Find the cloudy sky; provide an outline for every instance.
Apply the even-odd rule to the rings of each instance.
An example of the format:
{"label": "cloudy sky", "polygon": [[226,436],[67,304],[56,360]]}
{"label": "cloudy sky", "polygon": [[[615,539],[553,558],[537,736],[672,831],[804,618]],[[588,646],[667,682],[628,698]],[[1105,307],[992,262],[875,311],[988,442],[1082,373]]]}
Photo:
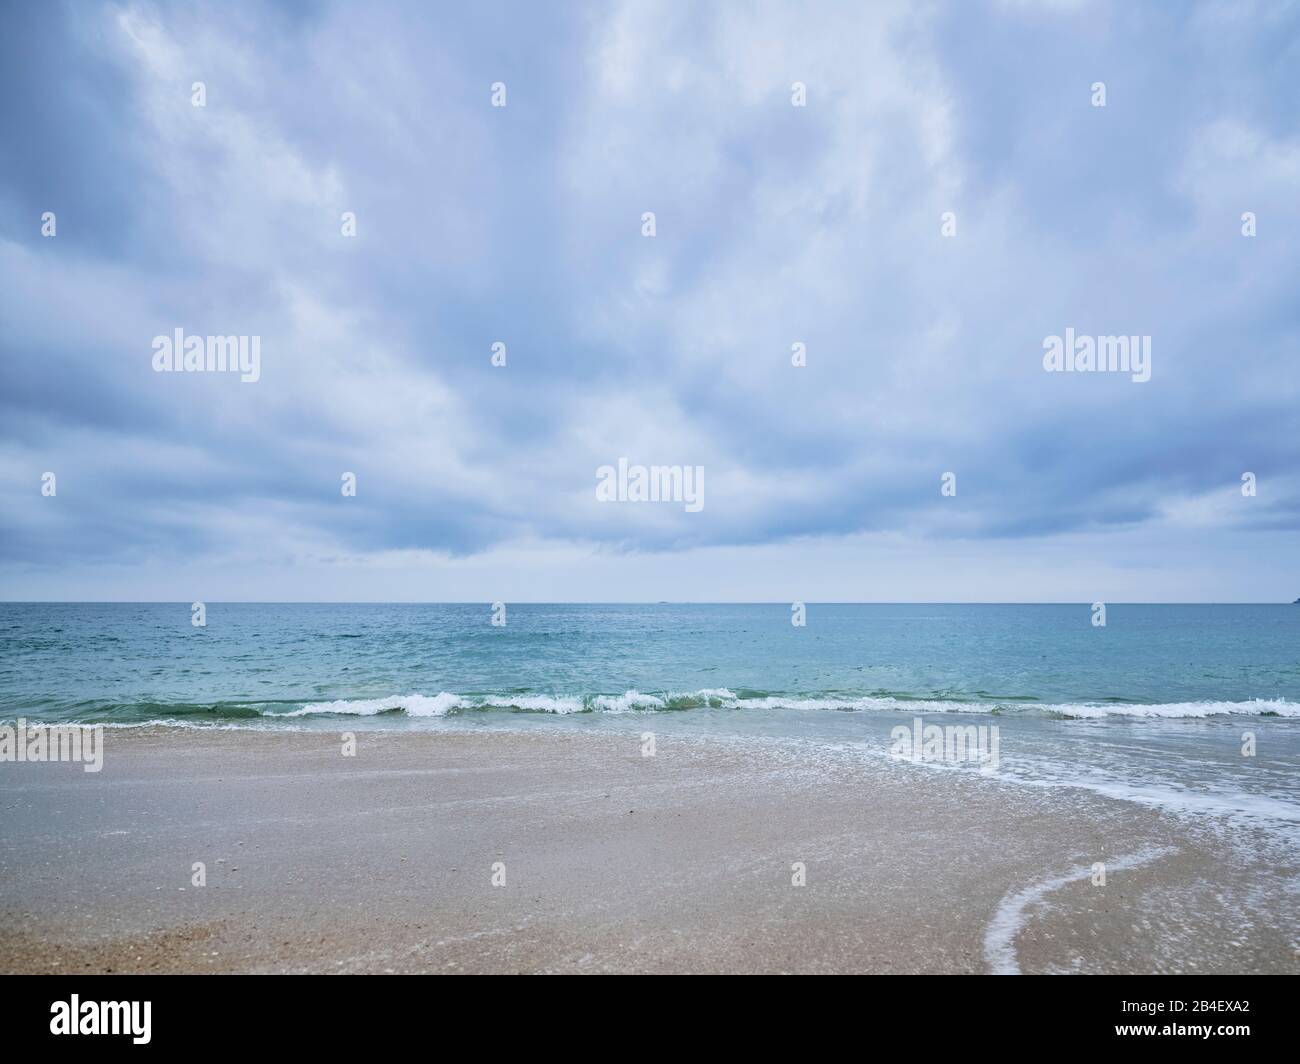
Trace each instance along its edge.
{"label": "cloudy sky", "polygon": [[[301,1],[281,4],[3,3],[0,24],[0,597],[9,599],[584,600],[1278,601],[1300,596],[1300,12],[1296,3],[967,2],[948,4],[843,3],[351,4]],[[1043,339],[1063,332],[1151,336],[1152,375],[1045,373]],[[595,470],[618,461],[705,467],[705,505],[598,502]],[[153,337],[186,334],[260,336],[262,376],[153,372]]]}

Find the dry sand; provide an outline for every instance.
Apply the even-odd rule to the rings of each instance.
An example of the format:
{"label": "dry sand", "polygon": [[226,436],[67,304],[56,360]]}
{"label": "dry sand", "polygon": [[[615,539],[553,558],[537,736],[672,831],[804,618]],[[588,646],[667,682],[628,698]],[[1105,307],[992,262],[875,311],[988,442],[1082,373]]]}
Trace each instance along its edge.
{"label": "dry sand", "polygon": [[[636,737],[506,733],[358,733],[356,757],[343,757],[336,733],[110,729],[102,773],[67,764],[0,764],[0,972],[1273,972],[1298,970],[1294,853],[1281,855],[1248,826],[1200,826],[1142,807],[1077,791],[1013,786],[968,773],[864,760],[850,753],[759,743],[658,739],[656,757],[643,757]],[[1094,886],[1087,871],[1098,861],[1108,863],[1106,886]],[[206,864],[206,886],[192,885],[194,862]],[[796,861],[806,867],[806,886],[792,885]],[[497,863],[505,866],[505,884],[492,885]]]}

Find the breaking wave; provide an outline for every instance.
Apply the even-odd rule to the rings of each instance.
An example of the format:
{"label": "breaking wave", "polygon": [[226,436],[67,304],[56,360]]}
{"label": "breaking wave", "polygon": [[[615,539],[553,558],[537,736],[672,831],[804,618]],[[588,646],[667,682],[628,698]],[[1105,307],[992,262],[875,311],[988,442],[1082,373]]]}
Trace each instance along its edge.
{"label": "breaking wave", "polygon": [[[528,692],[483,694],[417,693],[313,702],[285,699],[266,701],[219,701],[207,704],[150,702],[126,703],[88,701],[62,706],[48,714],[34,708],[25,714],[33,720],[56,720],[69,723],[155,723],[168,720],[199,725],[235,722],[272,724],[303,718],[400,716],[410,718],[440,718],[490,712],[562,715],[655,713],[700,710],[773,710],[866,713],[1034,715],[1059,720],[1198,718],[1233,716],[1300,718],[1300,703],[1277,699],[1146,704],[1127,702],[1046,703],[1023,696],[966,699],[914,696],[906,694],[832,695],[781,694],[759,691],[710,688],[687,692],[562,694]],[[6,718],[25,715],[12,711],[0,714]]]}
{"label": "breaking wave", "polygon": [[414,717],[441,716],[466,712],[496,710],[552,714],[658,712],[702,708],[742,710],[753,709],[828,710],[846,712],[975,713],[1036,713],[1063,719],[1095,719],[1108,717],[1155,718],[1200,718],[1230,715],[1300,717],[1300,703],[1263,699],[1236,702],[1214,701],[1155,704],[1107,703],[1058,704],[1025,702],[967,701],[886,696],[835,697],[763,694],[739,695],[724,687],[685,693],[646,694],[632,689],[622,694],[566,695],[526,694],[461,695],[445,692],[432,696],[416,694],[307,704],[287,713],[268,712],[268,716],[363,715],[398,712]]}

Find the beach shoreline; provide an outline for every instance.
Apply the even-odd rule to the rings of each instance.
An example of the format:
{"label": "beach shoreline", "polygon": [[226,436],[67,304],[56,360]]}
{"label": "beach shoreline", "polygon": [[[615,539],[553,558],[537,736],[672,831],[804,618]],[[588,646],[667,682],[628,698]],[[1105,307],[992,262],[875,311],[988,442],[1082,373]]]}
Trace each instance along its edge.
{"label": "beach shoreline", "polygon": [[936,771],[809,744],[657,736],[654,756],[644,756],[640,736],[498,731],[355,733],[355,754],[345,755],[342,731],[275,732],[246,729],[111,728],[100,773],[72,764],[0,764],[0,972],[1298,972],[1295,854],[1281,856],[1246,824],[1209,824],[1077,790],[1019,787],[969,771]]}

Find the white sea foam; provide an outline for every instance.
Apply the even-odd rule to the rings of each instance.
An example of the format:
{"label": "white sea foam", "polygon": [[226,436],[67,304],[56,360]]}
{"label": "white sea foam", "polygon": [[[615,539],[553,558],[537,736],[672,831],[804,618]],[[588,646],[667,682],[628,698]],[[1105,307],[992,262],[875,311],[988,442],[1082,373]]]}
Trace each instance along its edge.
{"label": "white sea foam", "polygon": [[[992,974],[1009,975],[1021,974],[1015,947],[1015,939],[1028,921],[1030,909],[1044,902],[1047,895],[1072,882],[1089,877],[1092,873],[1092,867],[1080,865],[1073,868],[1063,875],[1051,877],[1004,897],[1001,901],[985,933],[984,946],[985,959]],[[1142,850],[1104,863],[1107,875],[1147,864],[1173,852],[1172,848],[1163,847]]]}
{"label": "white sea foam", "polygon": [[1296,840],[1295,828],[1300,826],[1300,805],[1276,795],[1215,786],[1213,781],[1199,781],[1199,790],[1180,782],[1152,782],[1145,780],[1128,780],[1092,766],[1086,767],[1036,758],[1011,772],[1003,773],[998,779],[1027,786],[1057,788],[1064,786],[1080,788],[1108,798],[1132,802],[1186,816],[1201,818],[1207,816],[1245,817],[1256,823],[1265,823],[1289,830],[1289,838]]}
{"label": "white sea foam", "polygon": [[1217,701],[1152,704],[1106,703],[1047,703],[902,699],[885,696],[835,697],[793,697],[775,694],[743,698],[726,688],[713,688],[687,692],[671,692],[658,695],[631,690],[619,695],[483,695],[465,696],[443,691],[433,696],[417,694],[307,704],[288,713],[268,712],[268,716],[292,717],[331,714],[367,716],[398,711],[413,717],[439,717],[463,710],[501,709],[562,715],[589,711],[608,713],[650,712],[703,706],[732,709],[874,712],[944,713],[1039,712],[1075,719],[1130,718],[1202,718],[1231,715],[1300,718],[1300,704],[1277,699],[1258,699],[1237,702]]}
{"label": "white sea foam", "polygon": [[476,708],[506,708],[530,712],[547,713],[563,715],[583,712],[585,708],[583,701],[580,697],[570,697],[539,695],[527,696],[488,696],[472,700],[469,704]]}
{"label": "white sea foam", "polygon": [[1064,716],[1092,719],[1109,716],[1125,716],[1143,718],[1199,718],[1224,715],[1259,715],[1272,714],[1284,717],[1300,717],[1300,703],[1293,703],[1282,700],[1256,699],[1243,702],[1211,701],[1141,705],[1137,704],[1081,704],[1045,705],[1039,708],[1054,711]]}
{"label": "white sea foam", "polygon": [[355,715],[368,716],[400,710],[410,716],[421,717],[445,716],[454,709],[461,708],[465,703],[459,696],[444,692],[432,697],[415,694],[366,700],[341,700],[325,703],[311,703],[291,712],[275,715],[291,717],[325,714]]}
{"label": "white sea foam", "polygon": [[591,699],[590,706],[593,710],[612,713],[624,713],[639,710],[656,710],[665,708],[667,704],[664,698],[652,695],[644,695],[632,689],[620,696],[597,696]]}
{"label": "white sea foam", "polygon": [[582,712],[585,708],[581,698],[540,695],[510,695],[469,697],[446,692],[432,696],[413,694],[373,699],[343,700],[321,703],[311,703],[287,713],[274,713],[267,716],[292,717],[333,714],[371,716],[383,713],[400,711],[411,717],[442,717],[459,710],[492,708],[513,709],[529,712],[564,714]]}

